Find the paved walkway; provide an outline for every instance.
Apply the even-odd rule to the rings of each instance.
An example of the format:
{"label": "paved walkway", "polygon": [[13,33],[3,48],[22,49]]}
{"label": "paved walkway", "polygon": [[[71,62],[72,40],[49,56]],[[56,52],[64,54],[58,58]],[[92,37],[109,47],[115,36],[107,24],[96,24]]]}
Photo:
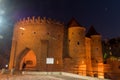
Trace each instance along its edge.
{"label": "paved walkway", "polygon": [[6,75],[2,75],[4,76],[0,76],[0,80],[62,80],[64,79],[56,78],[51,76],[39,75],[16,75],[12,76]]}
{"label": "paved walkway", "polygon": [[65,76],[61,75],[0,75],[0,80],[84,80],[82,79],[81,79],[70,77]]}

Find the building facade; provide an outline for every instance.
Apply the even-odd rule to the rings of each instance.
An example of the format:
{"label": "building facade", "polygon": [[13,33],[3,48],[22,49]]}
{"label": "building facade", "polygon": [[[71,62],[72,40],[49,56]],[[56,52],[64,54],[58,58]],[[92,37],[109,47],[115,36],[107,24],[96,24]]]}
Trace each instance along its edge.
{"label": "building facade", "polygon": [[19,21],[15,24],[14,29],[12,44],[10,58],[9,69],[15,68],[17,70],[30,70],[49,71],[63,71],[75,73],[84,75],[88,75],[93,76],[94,74],[103,76],[104,75],[98,72],[104,70],[103,65],[102,47],[101,44],[101,35],[95,31],[94,27],[91,27],[86,34],[86,29],[85,27],[80,25],[74,18],[70,20],[70,21],[67,26],[67,27],[62,23],[61,22],[50,19],[42,18],[38,17],[38,18],[33,17],[31,18],[27,17],[29,18],[25,19]]}

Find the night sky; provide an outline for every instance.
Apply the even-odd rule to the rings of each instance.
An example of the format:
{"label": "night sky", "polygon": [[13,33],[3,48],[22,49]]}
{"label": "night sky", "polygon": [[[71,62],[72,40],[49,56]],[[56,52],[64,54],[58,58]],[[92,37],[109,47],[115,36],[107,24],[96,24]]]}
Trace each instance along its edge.
{"label": "night sky", "polygon": [[69,20],[73,17],[75,17],[81,25],[85,26],[87,29],[88,30],[91,25],[94,25],[95,28],[97,32],[98,32],[102,35],[103,39],[109,38],[118,37],[120,36],[120,0],[0,0],[0,39],[0,52],[3,53],[9,53],[11,45],[13,29],[13,24],[21,18],[31,16],[38,16],[45,17],[46,15],[47,19],[49,16],[50,18],[58,20],[67,24]]}

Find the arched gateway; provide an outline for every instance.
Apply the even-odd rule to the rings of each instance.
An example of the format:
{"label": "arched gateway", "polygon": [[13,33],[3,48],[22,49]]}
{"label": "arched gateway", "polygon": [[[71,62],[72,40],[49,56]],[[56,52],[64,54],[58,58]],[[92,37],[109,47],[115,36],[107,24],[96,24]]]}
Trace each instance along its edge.
{"label": "arched gateway", "polygon": [[35,70],[36,66],[36,56],[34,52],[28,48],[27,48],[24,50],[23,51],[18,57],[16,61],[16,68],[19,70]]}

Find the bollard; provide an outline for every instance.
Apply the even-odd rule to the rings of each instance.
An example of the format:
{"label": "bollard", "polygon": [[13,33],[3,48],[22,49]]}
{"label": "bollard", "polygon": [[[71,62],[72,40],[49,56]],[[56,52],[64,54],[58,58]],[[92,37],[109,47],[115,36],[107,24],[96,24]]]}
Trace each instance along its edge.
{"label": "bollard", "polygon": [[2,68],[1,74],[4,74],[5,72],[5,68]]}
{"label": "bollard", "polygon": [[11,75],[13,75],[15,70],[13,67],[11,70]]}

